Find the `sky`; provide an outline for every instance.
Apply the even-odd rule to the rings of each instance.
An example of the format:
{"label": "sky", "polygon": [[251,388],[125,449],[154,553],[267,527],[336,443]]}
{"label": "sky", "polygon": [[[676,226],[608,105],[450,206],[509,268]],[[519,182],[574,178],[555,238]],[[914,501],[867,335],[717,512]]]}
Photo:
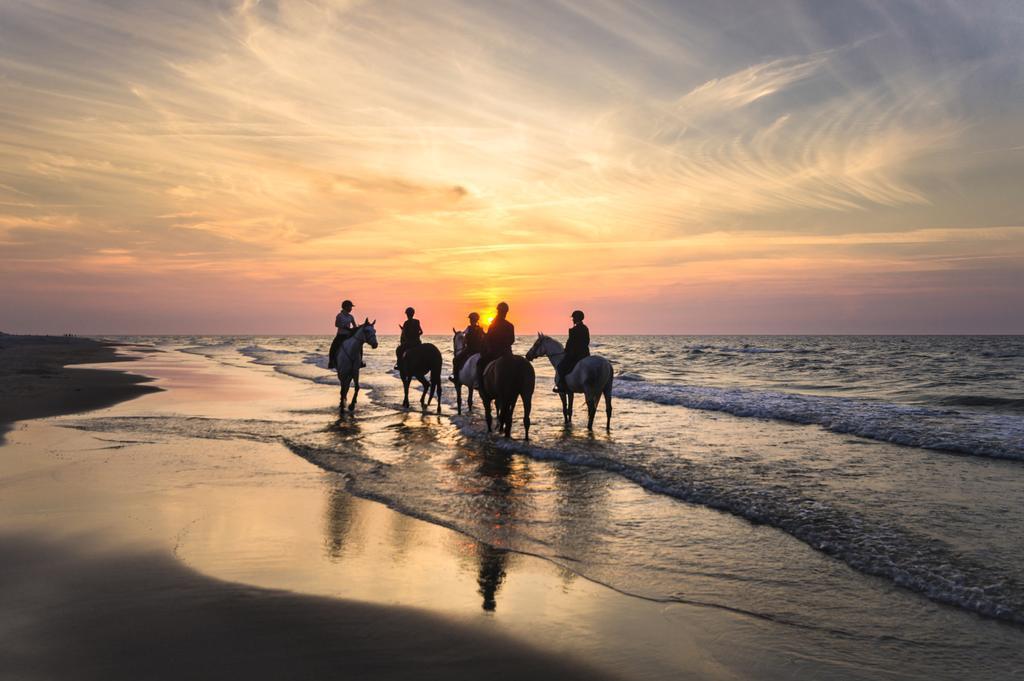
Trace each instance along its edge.
{"label": "sky", "polygon": [[1016,0],[700,0],[669,2],[566,0],[361,2],[352,0],[4,0],[0,10],[0,332],[100,334],[330,334],[342,298],[355,300],[358,318],[377,319],[380,332],[396,331],[405,306],[414,305],[427,333],[445,333],[505,299],[520,331],[565,332],[572,309],[584,309],[592,333],[1024,333],[1024,4]]}

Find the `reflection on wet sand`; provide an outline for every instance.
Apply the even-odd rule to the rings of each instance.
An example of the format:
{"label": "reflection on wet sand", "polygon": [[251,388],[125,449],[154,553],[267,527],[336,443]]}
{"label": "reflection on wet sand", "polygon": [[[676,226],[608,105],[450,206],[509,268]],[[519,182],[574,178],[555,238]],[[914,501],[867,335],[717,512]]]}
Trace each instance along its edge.
{"label": "reflection on wet sand", "polygon": [[481,522],[489,524],[495,544],[479,543],[477,550],[479,593],[483,598],[482,609],[492,613],[497,607],[496,595],[507,574],[509,553],[505,547],[509,546],[507,534],[510,525],[516,519],[520,504],[517,494],[528,483],[530,476],[527,464],[513,465],[513,458],[505,452],[485,449],[477,455],[476,480],[480,491],[473,498],[480,501],[477,508]]}
{"label": "reflection on wet sand", "polygon": [[338,559],[342,557],[353,521],[353,497],[344,490],[341,484],[329,490],[325,527],[325,537],[324,544],[328,556],[333,559]]}
{"label": "reflection on wet sand", "polygon": [[479,593],[483,597],[482,610],[489,612],[496,611],[496,596],[498,591],[505,579],[508,560],[508,552],[478,541],[477,546],[477,556],[479,563],[478,577]]}

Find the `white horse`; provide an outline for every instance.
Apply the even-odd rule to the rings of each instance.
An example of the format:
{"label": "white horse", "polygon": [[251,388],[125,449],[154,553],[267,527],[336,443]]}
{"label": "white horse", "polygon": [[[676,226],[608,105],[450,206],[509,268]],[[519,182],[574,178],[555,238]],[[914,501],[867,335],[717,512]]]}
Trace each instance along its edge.
{"label": "white horse", "polygon": [[[459,371],[454,376],[454,382],[457,393],[457,413],[462,414],[462,386],[468,387],[467,406],[468,410],[472,410],[474,388],[477,389],[477,368],[481,353],[475,353],[468,357]],[[455,355],[459,354],[465,346],[465,331],[458,331],[453,328],[453,347]]]}
{"label": "white horse", "polygon": [[[574,393],[584,393],[588,411],[588,429],[592,430],[599,399],[604,396],[607,418],[606,429],[610,429],[612,410],[611,396],[614,373],[611,363],[603,357],[593,355],[580,360],[569,374],[564,377],[569,393],[559,393],[562,401],[564,421],[567,425],[571,423],[573,410]],[[547,356],[556,371],[565,354],[564,348],[560,342],[539,332],[537,339],[525,357],[531,361],[538,357]]]}
{"label": "white horse", "polygon": [[360,387],[359,382],[359,374],[362,363],[363,353],[363,345],[368,343],[373,350],[379,347],[374,325],[376,321],[370,322],[367,318],[353,333],[349,338],[342,342],[337,352],[336,361],[337,373],[340,386],[340,406],[344,408],[350,383],[354,383],[354,390],[351,402],[348,406],[348,411],[352,412],[355,408]]}

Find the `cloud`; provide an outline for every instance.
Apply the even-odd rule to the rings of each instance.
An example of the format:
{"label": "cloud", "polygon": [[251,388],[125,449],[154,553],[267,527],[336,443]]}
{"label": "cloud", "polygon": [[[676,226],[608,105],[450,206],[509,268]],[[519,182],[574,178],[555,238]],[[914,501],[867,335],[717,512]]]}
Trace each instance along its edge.
{"label": "cloud", "polygon": [[558,287],[600,287],[636,301],[667,283],[783,281],[829,287],[827,275],[873,271],[880,263],[915,271],[948,266],[959,256],[981,267],[1019,258],[1010,224],[1024,209],[1024,197],[1005,189],[1019,183],[1020,104],[1007,94],[1020,84],[1023,30],[994,5],[888,6],[852,1],[838,10],[782,0],[746,13],[722,2],[628,4],[610,2],[393,4],[327,1],[127,3],[30,1],[0,6],[0,73],[7,96],[0,103],[0,234],[8,272],[24,287],[46,287],[61,267],[89,276],[188,277],[199,271],[227,279],[322,289],[355,281],[382,298],[440,286],[454,297],[490,296],[496,280],[525,297]]}

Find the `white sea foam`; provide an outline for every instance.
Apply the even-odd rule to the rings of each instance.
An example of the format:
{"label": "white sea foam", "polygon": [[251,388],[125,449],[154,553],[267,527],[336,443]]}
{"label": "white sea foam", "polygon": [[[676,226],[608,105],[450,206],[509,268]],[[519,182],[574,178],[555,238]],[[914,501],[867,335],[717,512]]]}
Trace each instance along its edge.
{"label": "white sea foam", "polygon": [[783,420],[803,424],[815,424],[834,432],[853,435],[903,445],[988,457],[1024,460],[1024,417],[1010,414],[993,414],[909,406],[875,401],[764,391],[626,381],[616,385],[614,394],[618,397],[697,409],[726,412],[738,416]]}

